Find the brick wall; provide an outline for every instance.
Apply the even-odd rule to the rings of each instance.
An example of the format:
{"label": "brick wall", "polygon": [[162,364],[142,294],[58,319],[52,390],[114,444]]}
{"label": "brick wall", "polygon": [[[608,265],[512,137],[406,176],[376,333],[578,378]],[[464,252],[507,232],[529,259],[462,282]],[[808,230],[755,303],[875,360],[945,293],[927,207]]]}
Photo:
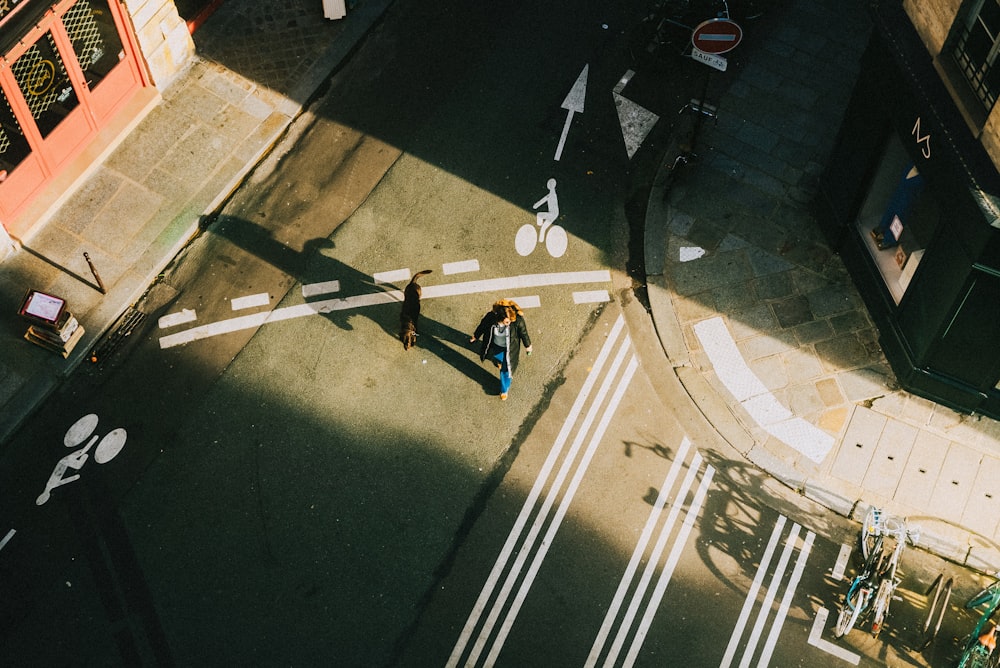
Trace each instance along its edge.
{"label": "brick wall", "polygon": [[154,85],[161,90],[165,89],[184,68],[195,52],[194,44],[184,20],[180,18],[173,0],[125,0],[125,4],[131,17],[141,51],[147,63]]}

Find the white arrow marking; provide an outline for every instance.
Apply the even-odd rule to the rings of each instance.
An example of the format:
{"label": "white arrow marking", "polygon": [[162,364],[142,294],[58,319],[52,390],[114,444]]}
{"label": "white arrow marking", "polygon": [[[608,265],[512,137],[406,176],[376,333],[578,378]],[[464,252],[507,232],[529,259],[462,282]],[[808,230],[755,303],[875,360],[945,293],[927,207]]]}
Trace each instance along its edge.
{"label": "white arrow marking", "polygon": [[679,249],[679,261],[684,262],[695,260],[705,256],[706,250],[700,247],[688,247],[684,246]]}
{"label": "white arrow marking", "polygon": [[0,549],[1,551],[15,534],[16,530],[12,529],[8,531],[8,532],[2,540],[0,540]]}
{"label": "white arrow marking", "polygon": [[621,95],[622,91],[634,74],[633,70],[628,70],[623,76],[613,90],[613,96],[629,159],[631,159],[658,120],[660,116]]}
{"label": "white arrow marking", "polygon": [[587,79],[589,68],[589,64],[584,67],[573,86],[560,107],[568,111],[567,116],[555,154],[554,159],[559,162],[568,133],[572,119],[574,113],[582,113],[584,109]]}

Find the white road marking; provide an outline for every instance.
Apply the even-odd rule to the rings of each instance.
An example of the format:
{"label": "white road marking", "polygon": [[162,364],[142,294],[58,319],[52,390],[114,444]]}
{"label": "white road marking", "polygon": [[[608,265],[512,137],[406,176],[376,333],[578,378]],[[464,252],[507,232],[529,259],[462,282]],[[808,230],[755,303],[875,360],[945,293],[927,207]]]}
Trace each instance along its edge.
{"label": "white road marking", "polygon": [[[690,440],[685,436],[682,441],[660,489],[659,493],[610,605],[585,664],[587,668],[595,666],[602,651],[639,566],[660,516],[690,449]],[[685,495],[687,490],[681,490]],[[674,497],[681,498],[679,494]]]}
{"label": "white road marking", "polygon": [[235,298],[231,301],[231,306],[233,311],[262,306],[267,306],[270,302],[270,297],[268,293],[260,293],[256,294]]}
{"label": "white road marking", "polygon": [[[620,315],[611,330],[581,388],[526,499],[459,637],[447,664],[449,668],[457,666],[493,596],[510,559],[521,538],[529,519],[534,512],[537,503],[548,483],[553,470],[563,453],[563,449],[579,418],[602,371],[624,328],[624,320]],[[526,540],[526,544],[532,543],[539,529],[532,525],[531,534]],[[505,599],[511,586],[505,583],[503,595]],[[550,491],[550,496],[554,496],[558,491],[553,484],[554,491]],[[575,451],[566,456],[575,458]],[[546,499],[547,505],[551,505],[552,501]],[[579,447],[575,441],[572,447]],[[519,556],[519,560],[523,563],[523,558]]]}
{"label": "white road marking", "polygon": [[[503,623],[486,661],[486,665],[494,666],[501,650],[538,571],[566,514],[585,473],[638,366],[638,361],[633,354],[608,404],[568,487],[553,518]],[[616,373],[617,367],[613,365],[608,378]],[[630,341],[627,336],[622,349],[629,345]]]}
{"label": "white road marking", "polygon": [[522,308],[537,308],[541,306],[540,299],[537,295],[531,295],[529,296],[511,297],[510,299],[515,302]]}
{"label": "white road marking", "polygon": [[179,312],[165,315],[159,318],[158,323],[158,328],[165,329],[197,320],[196,311],[192,309],[184,309]]}
{"label": "white road marking", "polygon": [[701,507],[705,499],[714,474],[715,469],[711,466],[707,466],[704,475],[686,516],[671,553],[664,567],[639,626],[623,665],[629,668],[635,664],[639,651],[654,617],[659,607],[673,572],[686,545]]}
{"label": "white road marking", "polygon": [[574,113],[583,113],[586,94],[586,88],[589,69],[589,63],[583,69],[571,89],[562,103],[561,108],[567,110],[567,116],[555,154],[554,160],[559,161],[562,153]]}
{"label": "white road marking", "polygon": [[613,89],[613,98],[617,111],[619,122],[629,159],[632,158],[658,120],[659,116],[642,106],[624,97],[621,92],[635,73],[629,69]]}
{"label": "white road marking", "polygon": [[781,404],[749,367],[739,351],[722,318],[715,317],[695,324],[694,329],[719,379],[755,421],[766,431],[816,463],[821,463],[834,445],[834,438],[805,420],[795,416]]}
{"label": "white road marking", "polygon": [[759,611],[758,616],[750,635],[739,668],[748,668],[751,662],[775,597],[789,560],[797,542],[799,532],[801,528],[797,523],[793,523],[792,530],[786,541],[770,583]]}
{"label": "white road marking", "polygon": [[831,573],[831,576],[838,581],[843,579],[846,571],[846,566],[852,550],[851,545],[842,544],[834,567]]}
{"label": "white road marking", "polygon": [[705,249],[700,247],[694,247],[684,246],[679,249],[679,262],[686,262],[702,258],[706,253]]}
{"label": "white road marking", "polygon": [[340,280],[332,280],[328,281],[308,284],[303,284],[301,288],[303,298],[307,298],[327,294],[331,294],[340,291]]}
{"label": "white road marking", "polygon": [[[233,318],[195,327],[159,338],[161,350],[227,333],[259,327],[265,324],[336,311],[353,309],[402,301],[402,290],[394,290],[316,301]],[[422,299],[491,292],[509,293],[523,289],[580,283],[610,282],[610,272],[606,270],[524,275],[441,285],[423,286]]]}
{"label": "white road marking", "polygon": [[0,542],[0,550],[2,550],[13,537],[17,531],[11,528]]}
{"label": "white road marking", "polygon": [[575,304],[594,303],[606,302],[610,301],[610,296],[607,290],[596,290],[592,291],[583,291],[573,292],[573,299]]}
{"label": "white road marking", "polygon": [[738,644],[757,598],[758,592],[768,569],[785,524],[787,518],[780,514],[778,520],[774,527],[760,564],[747,594],[739,616],[723,658],[720,664],[720,668],[729,667],[734,657]]}
{"label": "white road marking", "polygon": [[821,638],[829,613],[825,607],[820,607],[818,610],[809,634],[808,643],[819,649],[853,665],[858,665],[860,661],[860,655],[849,651],[844,648]]}
{"label": "white road marking", "polygon": [[453,274],[462,273],[476,272],[480,270],[478,260],[474,259],[442,264],[442,270],[445,275],[449,275]]}
{"label": "white road marking", "polygon": [[372,276],[375,283],[380,284],[393,283],[401,281],[405,281],[408,282],[411,278],[411,273],[409,268],[400,269],[374,273]]}
{"label": "white road marking", "polygon": [[769,665],[781,631],[790,608],[791,602],[800,580],[810,553],[815,537],[813,531],[808,531],[805,541],[801,549],[792,574],[786,586],[784,594],[761,656],[758,662],[758,666],[765,668]]}

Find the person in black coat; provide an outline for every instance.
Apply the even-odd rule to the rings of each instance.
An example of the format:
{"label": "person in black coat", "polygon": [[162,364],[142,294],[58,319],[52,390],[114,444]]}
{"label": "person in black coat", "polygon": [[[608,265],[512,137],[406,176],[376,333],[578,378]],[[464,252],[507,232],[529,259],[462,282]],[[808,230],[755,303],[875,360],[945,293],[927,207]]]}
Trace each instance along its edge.
{"label": "person in black coat", "polygon": [[500,399],[506,401],[512,381],[512,376],[518,365],[520,348],[523,343],[526,353],[531,355],[532,347],[523,313],[514,302],[506,300],[497,303],[482,319],[470,340],[470,344],[482,340],[480,352],[481,361],[489,358],[500,371]]}

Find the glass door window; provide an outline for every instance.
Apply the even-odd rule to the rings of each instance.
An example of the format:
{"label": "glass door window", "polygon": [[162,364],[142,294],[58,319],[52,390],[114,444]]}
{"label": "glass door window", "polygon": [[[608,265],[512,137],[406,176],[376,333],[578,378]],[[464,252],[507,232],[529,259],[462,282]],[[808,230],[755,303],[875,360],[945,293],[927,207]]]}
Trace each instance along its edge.
{"label": "glass door window", "polygon": [[110,12],[107,0],[79,0],[62,16],[62,23],[71,42],[79,64],[84,73],[89,89],[94,90],[125,55],[120,37]]}
{"label": "glass door window", "polygon": [[67,73],[50,31],[47,31],[14,62],[11,69],[27,105],[42,137],[46,137],[66,116],[78,106],[79,100]]}
{"label": "glass door window", "polygon": [[13,112],[7,99],[0,89],[0,170],[11,172],[31,153],[30,147]]}

